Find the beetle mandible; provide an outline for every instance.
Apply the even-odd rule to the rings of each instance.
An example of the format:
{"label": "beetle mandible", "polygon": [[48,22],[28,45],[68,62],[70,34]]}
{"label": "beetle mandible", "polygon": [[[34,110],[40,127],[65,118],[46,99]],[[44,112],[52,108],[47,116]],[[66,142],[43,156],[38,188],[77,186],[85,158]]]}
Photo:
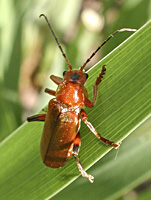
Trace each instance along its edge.
{"label": "beetle mandible", "polygon": [[118,32],[131,31],[135,33],[136,29],[125,28],[118,30],[107,38],[86,61],[78,70],[73,70],[71,65],[64,52],[47,18],[43,13],[39,17],[43,16],[48,24],[49,28],[55,39],[69,68],[69,71],[63,71],[63,78],[52,75],[50,77],[51,80],[59,86],[56,91],[46,88],[45,92],[51,95],[55,96],[55,98],[51,99],[48,105],[48,109],[47,113],[35,115],[27,118],[28,122],[35,121],[45,121],[41,140],[40,149],[42,159],[45,165],[49,167],[55,168],[59,168],[65,165],[69,158],[73,155],[76,162],[79,170],[82,176],[87,178],[92,184],[94,180],[94,177],[84,171],[78,156],[79,151],[81,142],[79,130],[80,128],[80,121],[82,120],[96,137],[104,143],[113,147],[116,149],[120,146],[120,142],[116,144],[114,142],[107,139],[98,134],[94,127],[88,120],[87,113],[83,110],[84,106],[90,108],[94,107],[97,97],[97,87],[101,82],[106,70],[105,64],[102,68],[101,72],[97,78],[95,83],[93,87],[93,101],[89,101],[87,91],[84,85],[88,77],[88,74],[84,72],[84,69],[87,64],[92,58],[105,44],[108,41],[115,36]]}

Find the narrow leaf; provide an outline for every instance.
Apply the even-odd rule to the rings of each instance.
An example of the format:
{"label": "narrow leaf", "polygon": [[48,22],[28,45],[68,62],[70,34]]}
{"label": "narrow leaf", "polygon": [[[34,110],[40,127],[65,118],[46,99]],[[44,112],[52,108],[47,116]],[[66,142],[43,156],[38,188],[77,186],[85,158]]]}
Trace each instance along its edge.
{"label": "narrow leaf", "polygon": [[[150,54],[151,50],[151,41],[150,37],[151,29],[151,20],[137,32],[95,66],[89,73],[89,77],[90,77],[86,86],[88,90],[90,99],[92,99],[92,86],[94,83],[96,78],[101,70],[101,66],[106,63],[107,71],[103,81],[99,87],[97,103],[94,109],[86,109],[89,119],[100,134],[115,142],[119,142],[128,136],[143,120],[148,118],[151,112],[151,66],[151,58]],[[56,170],[44,166],[41,160],[39,150],[39,146],[43,125],[43,123],[34,122],[36,123],[25,123],[9,137],[1,143],[0,148],[0,173],[0,197],[3,199],[44,199],[52,196],[57,193],[69,184],[79,176],[78,170],[73,158],[68,161],[65,167]],[[81,150],[79,155],[82,163],[85,169],[88,168],[96,162],[111,149],[111,148],[103,144],[89,131],[87,127],[82,124],[82,127],[80,131],[82,138],[82,143]],[[89,181],[83,178],[84,183],[85,182]]]}

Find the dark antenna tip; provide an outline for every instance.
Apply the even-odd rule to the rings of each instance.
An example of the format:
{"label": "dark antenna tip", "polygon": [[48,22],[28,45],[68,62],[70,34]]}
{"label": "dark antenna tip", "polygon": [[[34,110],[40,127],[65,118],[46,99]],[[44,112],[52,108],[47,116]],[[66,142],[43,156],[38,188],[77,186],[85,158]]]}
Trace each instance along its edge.
{"label": "dark antenna tip", "polygon": [[45,14],[40,14],[39,17],[40,18]]}
{"label": "dark antenna tip", "polygon": [[47,18],[45,14],[41,14],[40,13],[39,18],[44,17],[46,20]]}

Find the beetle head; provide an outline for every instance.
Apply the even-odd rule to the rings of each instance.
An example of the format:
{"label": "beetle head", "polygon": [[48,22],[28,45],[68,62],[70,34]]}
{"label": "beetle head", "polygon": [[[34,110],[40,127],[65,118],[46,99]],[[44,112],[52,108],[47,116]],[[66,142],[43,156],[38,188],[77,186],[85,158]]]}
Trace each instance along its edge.
{"label": "beetle head", "polygon": [[84,85],[88,77],[88,74],[82,71],[78,70],[68,70],[70,71],[65,71],[63,72],[64,80],[71,82],[78,83],[82,85]]}

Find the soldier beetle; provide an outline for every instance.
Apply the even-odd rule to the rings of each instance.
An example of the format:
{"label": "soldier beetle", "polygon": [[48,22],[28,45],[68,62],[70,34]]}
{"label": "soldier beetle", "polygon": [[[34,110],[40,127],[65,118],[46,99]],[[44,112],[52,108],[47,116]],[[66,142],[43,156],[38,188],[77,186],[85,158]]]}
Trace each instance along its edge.
{"label": "soldier beetle", "polygon": [[48,24],[50,30],[54,37],[61,52],[70,70],[63,72],[63,78],[52,75],[50,77],[51,80],[59,86],[56,91],[46,88],[45,92],[51,95],[55,96],[55,98],[51,99],[48,105],[48,109],[47,113],[35,115],[27,118],[28,122],[35,121],[45,121],[41,141],[40,148],[41,156],[43,161],[46,166],[54,168],[58,168],[63,167],[70,157],[73,155],[78,167],[79,171],[83,177],[86,177],[92,184],[94,180],[94,177],[84,171],[78,156],[79,151],[81,142],[79,130],[81,119],[96,137],[104,143],[116,149],[120,146],[120,142],[116,144],[114,142],[107,139],[98,134],[94,127],[88,120],[87,113],[83,110],[84,106],[90,108],[94,107],[97,97],[97,87],[101,82],[106,70],[105,64],[102,68],[101,72],[97,78],[95,83],[93,87],[93,101],[91,102],[88,98],[88,94],[86,89],[84,85],[87,80],[88,76],[84,69],[87,64],[92,58],[105,44],[108,41],[115,36],[118,32],[131,31],[135,33],[136,29],[125,28],[118,30],[107,38],[86,61],[77,71],[77,69],[73,70],[71,65],[64,52],[47,18],[43,13],[39,17],[43,16]]}

